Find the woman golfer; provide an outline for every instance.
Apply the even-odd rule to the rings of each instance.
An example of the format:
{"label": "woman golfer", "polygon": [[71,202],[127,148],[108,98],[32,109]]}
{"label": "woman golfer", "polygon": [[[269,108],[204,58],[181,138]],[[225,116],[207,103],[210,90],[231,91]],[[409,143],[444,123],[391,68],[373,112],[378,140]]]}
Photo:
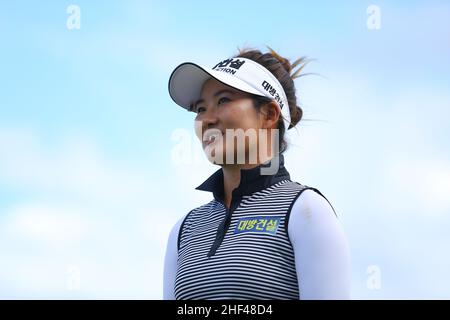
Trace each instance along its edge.
{"label": "woman golfer", "polygon": [[176,67],[169,79],[169,93],[175,103],[196,114],[195,125],[197,135],[209,160],[221,167],[196,189],[213,193],[211,201],[190,211],[177,222],[170,233],[166,251],[164,271],[164,299],[348,299],[350,295],[350,261],[347,241],[333,208],[318,189],[292,181],[284,163],[283,153],[286,149],[285,131],[297,125],[302,117],[302,110],[297,104],[294,81],[307,61],[303,58],[291,63],[269,48],[268,54],[253,50],[241,50],[236,56],[218,61],[212,68],[188,62]]}

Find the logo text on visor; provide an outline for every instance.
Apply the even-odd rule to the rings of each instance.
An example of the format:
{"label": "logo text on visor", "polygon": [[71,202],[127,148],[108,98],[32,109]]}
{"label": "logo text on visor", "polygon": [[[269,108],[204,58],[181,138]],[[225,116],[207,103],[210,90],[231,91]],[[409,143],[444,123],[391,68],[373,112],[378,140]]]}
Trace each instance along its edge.
{"label": "logo text on visor", "polygon": [[234,75],[236,72],[245,62],[244,60],[230,58],[225,60],[224,60],[216,64],[212,69],[216,71],[220,71],[228,73],[232,73]]}
{"label": "logo text on visor", "polygon": [[282,99],[273,86],[265,80],[264,80],[262,84],[262,87],[274,97],[274,100],[278,102],[280,106],[280,108],[283,108],[284,105]]}

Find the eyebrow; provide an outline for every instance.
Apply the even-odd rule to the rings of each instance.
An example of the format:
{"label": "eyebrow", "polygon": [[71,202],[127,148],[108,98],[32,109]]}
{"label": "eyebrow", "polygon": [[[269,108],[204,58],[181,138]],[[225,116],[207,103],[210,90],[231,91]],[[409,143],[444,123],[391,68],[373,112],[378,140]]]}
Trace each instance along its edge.
{"label": "eyebrow", "polygon": [[[236,93],[228,89],[223,89],[218,91],[212,96],[216,97],[224,93],[236,94]],[[200,99],[195,102],[191,104],[191,110],[194,110],[197,106],[200,103],[204,102],[204,99]]]}

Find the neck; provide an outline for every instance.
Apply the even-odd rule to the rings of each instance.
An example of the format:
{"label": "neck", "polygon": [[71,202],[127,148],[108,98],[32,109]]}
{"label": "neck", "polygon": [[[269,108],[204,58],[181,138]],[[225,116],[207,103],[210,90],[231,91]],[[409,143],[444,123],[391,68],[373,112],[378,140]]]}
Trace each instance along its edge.
{"label": "neck", "polygon": [[224,191],[224,198],[223,200],[225,205],[229,208],[231,204],[232,196],[232,191],[239,186],[241,178],[241,169],[250,169],[254,168],[267,161],[272,158],[268,157],[263,159],[259,159],[258,163],[254,164],[226,164],[222,166],[223,175]]}

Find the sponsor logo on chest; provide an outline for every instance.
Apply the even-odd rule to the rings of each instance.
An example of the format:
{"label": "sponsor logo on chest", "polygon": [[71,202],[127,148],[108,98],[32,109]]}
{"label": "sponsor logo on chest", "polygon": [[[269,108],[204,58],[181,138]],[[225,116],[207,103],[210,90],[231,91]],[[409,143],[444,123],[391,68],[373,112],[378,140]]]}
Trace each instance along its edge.
{"label": "sponsor logo on chest", "polygon": [[275,235],[278,229],[280,223],[281,217],[261,216],[255,216],[251,217],[246,217],[238,219],[236,226],[232,234],[249,233],[259,233],[270,234]]}

